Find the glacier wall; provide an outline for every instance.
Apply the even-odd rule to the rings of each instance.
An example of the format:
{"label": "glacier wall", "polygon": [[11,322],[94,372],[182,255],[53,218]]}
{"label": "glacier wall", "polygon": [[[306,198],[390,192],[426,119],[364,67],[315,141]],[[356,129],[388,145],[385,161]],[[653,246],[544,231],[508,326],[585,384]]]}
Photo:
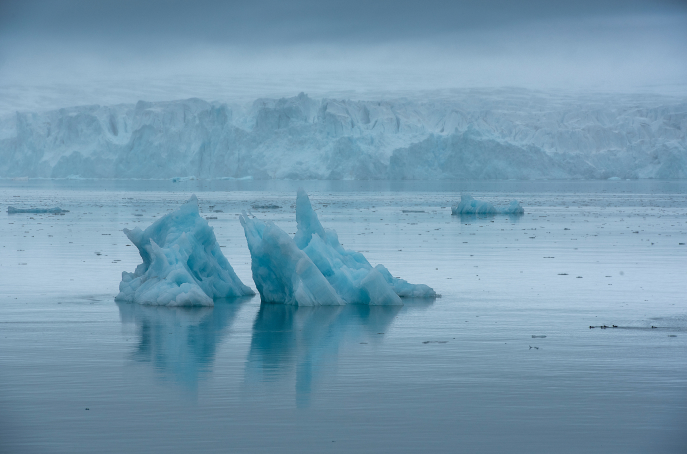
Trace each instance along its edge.
{"label": "glacier wall", "polygon": [[0,177],[63,177],[160,179],[188,176],[200,178],[311,179],[522,179],[687,178],[687,100],[654,96],[604,95],[550,95],[520,90],[469,91],[449,97],[362,100],[313,99],[304,94],[285,99],[260,99],[247,106],[212,103],[197,99],[152,103],[141,101],[134,105],[80,106],[39,113],[18,112],[13,116],[0,119]]}

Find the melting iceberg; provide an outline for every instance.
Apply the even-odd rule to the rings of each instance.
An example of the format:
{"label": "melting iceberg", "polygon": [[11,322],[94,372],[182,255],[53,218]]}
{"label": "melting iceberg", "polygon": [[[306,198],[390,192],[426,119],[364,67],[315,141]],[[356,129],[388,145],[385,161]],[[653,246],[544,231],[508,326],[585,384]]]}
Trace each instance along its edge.
{"label": "melting iceberg", "polygon": [[58,207],[48,208],[30,208],[26,209],[16,208],[12,206],[8,206],[7,211],[8,214],[19,214],[23,213],[32,214],[63,214],[69,212],[69,210],[64,210]]}
{"label": "melting iceberg", "polygon": [[494,215],[499,214],[516,215],[520,215],[524,214],[524,210],[518,201],[514,200],[511,201],[509,207],[496,207],[490,203],[476,200],[471,196],[467,194],[462,194],[460,204],[451,207],[453,215]]}
{"label": "melting iceberg", "polygon": [[[425,284],[413,285],[404,280],[393,277],[383,265],[372,266],[361,253],[344,249],[335,231],[326,229],[321,225],[305,191],[299,188],[296,206],[298,230],[293,239],[272,223],[264,223],[244,215],[240,218],[246,234],[252,258],[253,276],[263,301],[302,305],[335,304],[402,305],[400,297],[437,297],[436,292]],[[302,288],[302,296],[297,295],[296,290]]]}
{"label": "melting iceberg", "polygon": [[194,196],[177,210],[162,217],[144,231],[138,228],[133,230],[123,229],[126,235],[138,249],[143,261],[136,269],[134,273],[123,272],[118,294],[115,300],[153,305],[176,306],[213,306],[213,299],[254,295],[253,291],[242,283],[221,251],[212,229],[204,219],[200,217],[197,198]]}

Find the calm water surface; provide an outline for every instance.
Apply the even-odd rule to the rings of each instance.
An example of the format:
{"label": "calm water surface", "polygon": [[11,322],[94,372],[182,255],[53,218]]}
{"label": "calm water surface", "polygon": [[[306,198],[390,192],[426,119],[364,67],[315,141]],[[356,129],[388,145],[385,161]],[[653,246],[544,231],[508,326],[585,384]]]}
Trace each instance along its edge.
{"label": "calm water surface", "polygon": [[[687,182],[634,181],[606,182],[279,182],[1,181],[0,193],[0,453],[363,452],[683,453],[687,451],[687,229]],[[241,279],[253,288],[249,255],[238,216],[243,209],[295,233],[295,189],[304,185],[325,227],[336,229],[345,247],[363,252],[372,264],[384,263],[394,275],[434,287],[443,297],[433,300],[406,300],[404,307],[344,307],[300,308],[260,304],[259,297],[216,302],[215,308],[164,308],[114,303],[122,271],[132,271],[141,260],[120,229],[146,226],[196,193],[221,246]],[[512,197],[521,200],[527,212],[523,217],[461,218],[450,215],[450,204],[468,189],[474,197],[504,204]],[[6,215],[6,206],[60,206],[71,211],[64,215]],[[278,204],[280,209],[264,210],[250,205]],[[589,329],[604,324],[619,328]]]}

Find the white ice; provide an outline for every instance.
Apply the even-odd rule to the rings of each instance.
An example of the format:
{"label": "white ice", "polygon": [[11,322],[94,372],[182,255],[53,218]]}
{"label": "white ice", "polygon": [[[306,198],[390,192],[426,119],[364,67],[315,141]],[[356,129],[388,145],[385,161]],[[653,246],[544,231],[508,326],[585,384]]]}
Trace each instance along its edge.
{"label": "white ice", "polygon": [[365,304],[370,305],[402,305],[401,297],[436,297],[436,291],[424,284],[413,285],[402,279],[394,278],[383,265],[372,266],[361,253],[344,249],[335,231],[323,228],[304,190],[299,189],[296,206],[296,214],[298,229],[293,239],[271,222],[265,223],[243,214],[240,219],[245,231],[252,259],[253,278],[264,302],[270,302],[303,305]]}
{"label": "white ice", "polygon": [[138,249],[143,261],[136,269],[134,273],[123,272],[118,294],[115,300],[153,305],[176,306],[212,306],[214,298],[230,298],[255,294],[250,288],[242,283],[223,254],[213,232],[206,220],[200,217],[197,198],[193,195],[190,200],[175,211],[166,215],[155,222],[144,231],[138,228],[132,230],[124,229],[126,235]]}
{"label": "white ice", "polygon": [[314,99],[304,94],[286,99],[260,99],[247,106],[210,103],[198,99],[103,106],[83,106],[36,113],[18,112],[10,117],[0,117],[0,177],[104,178],[169,179],[180,183],[193,176],[199,179],[383,179],[408,180],[463,179],[568,179],[646,178],[669,179],[687,178],[687,131],[684,126],[687,116],[684,98],[608,95],[558,95],[512,90],[455,93],[442,99],[376,99],[362,100]]}
{"label": "white ice", "polygon": [[461,194],[461,201],[456,205],[452,206],[452,215],[494,215],[499,214],[516,215],[520,215],[524,214],[524,210],[520,203],[516,200],[512,200],[508,207],[497,207],[488,202],[478,201],[468,194]]}

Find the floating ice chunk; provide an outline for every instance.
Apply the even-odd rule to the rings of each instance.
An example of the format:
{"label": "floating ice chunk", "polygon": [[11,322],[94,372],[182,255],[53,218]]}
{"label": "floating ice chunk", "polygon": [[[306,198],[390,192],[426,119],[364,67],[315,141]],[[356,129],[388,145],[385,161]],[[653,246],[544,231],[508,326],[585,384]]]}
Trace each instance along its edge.
{"label": "floating ice chunk", "polygon": [[466,194],[462,194],[460,203],[456,206],[452,206],[452,214],[457,215],[493,215],[497,214],[497,209],[493,204],[486,202],[476,200],[471,196]]}
{"label": "floating ice chunk", "polygon": [[436,292],[428,286],[421,284],[417,285],[411,284],[404,280],[393,277],[383,265],[377,265],[374,269],[361,253],[344,249],[335,231],[323,228],[304,190],[300,188],[297,195],[296,212],[298,229],[294,238],[296,245],[305,252],[346,302],[361,304],[402,304],[399,297],[436,297]]}
{"label": "floating ice chunk", "polygon": [[44,208],[32,208],[24,209],[16,208],[12,206],[8,206],[7,211],[8,214],[19,214],[23,213],[36,214],[45,214],[43,213],[52,214],[61,214],[69,212],[69,210],[64,210],[58,207],[48,208],[42,209]]}
{"label": "floating ice chunk", "polygon": [[138,249],[143,261],[136,269],[134,273],[123,272],[118,294],[116,300],[143,304],[173,306],[213,306],[213,298],[230,298],[255,294],[252,290],[242,283],[221,251],[212,229],[205,220],[200,217],[197,198],[194,196],[177,210],[162,217],[144,231],[138,228],[133,230],[123,229],[126,235]]}
{"label": "floating ice chunk", "polygon": [[381,264],[373,268],[362,254],[344,249],[339,242],[336,232],[324,229],[318,219],[305,192],[299,188],[296,207],[298,230],[293,239],[271,222],[257,220],[244,213],[239,219],[243,226],[251,255],[253,277],[263,302],[280,303],[299,305],[338,305],[347,303],[375,305],[402,305],[399,296],[436,297],[434,290],[425,285],[413,285],[401,279],[394,278]]}
{"label": "floating ice chunk", "polygon": [[389,271],[382,265],[378,264],[375,268],[384,278],[386,282],[392,285],[394,292],[399,296],[405,298],[433,298],[438,296],[432,288],[424,284],[411,284],[403,279],[393,277]]}
{"label": "floating ice chunk", "polygon": [[307,255],[297,247],[292,238],[272,222],[264,222],[250,217],[244,212],[239,218],[244,230],[248,245],[251,254],[253,279],[260,294],[262,302],[271,303],[281,303],[302,306],[333,305],[341,305],[345,303]]}
{"label": "floating ice chunk", "polygon": [[524,210],[520,203],[516,200],[512,200],[509,205],[508,207],[499,209],[499,213],[501,214],[516,215],[520,215],[524,214]]}
{"label": "floating ice chunk", "polygon": [[172,182],[175,183],[187,181],[191,181],[196,180],[196,177],[194,176],[188,176],[184,177],[176,177],[172,178]]}
{"label": "floating ice chunk", "polygon": [[518,201],[514,200],[511,201],[509,207],[498,208],[489,202],[479,201],[467,194],[462,194],[460,203],[458,205],[452,206],[452,215],[493,215],[500,214],[519,215],[524,214],[524,210]]}

